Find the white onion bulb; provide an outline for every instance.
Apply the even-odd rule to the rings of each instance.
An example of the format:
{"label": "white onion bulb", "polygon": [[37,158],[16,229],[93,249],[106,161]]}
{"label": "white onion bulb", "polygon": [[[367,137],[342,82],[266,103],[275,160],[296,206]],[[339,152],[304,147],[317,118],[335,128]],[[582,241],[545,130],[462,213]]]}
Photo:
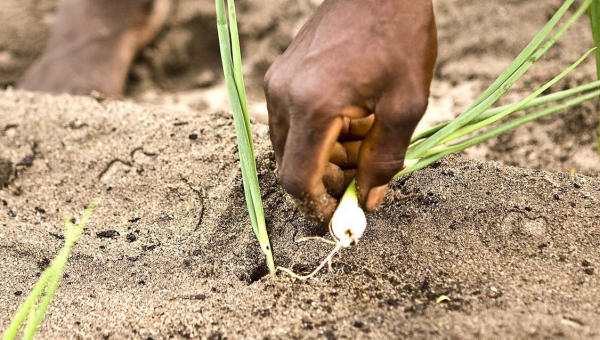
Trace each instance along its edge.
{"label": "white onion bulb", "polygon": [[356,189],[356,183],[353,181],[342,198],[338,207],[333,216],[331,223],[331,228],[334,235],[344,247],[348,247],[357,243],[358,241],[363,235],[366,229],[367,221],[363,210],[359,207]]}

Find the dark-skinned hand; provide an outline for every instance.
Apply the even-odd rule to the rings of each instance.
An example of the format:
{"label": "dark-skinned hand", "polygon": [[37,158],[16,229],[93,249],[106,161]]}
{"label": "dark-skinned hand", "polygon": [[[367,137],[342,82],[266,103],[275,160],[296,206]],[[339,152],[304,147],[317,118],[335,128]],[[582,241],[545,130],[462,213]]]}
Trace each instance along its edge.
{"label": "dark-skinned hand", "polygon": [[352,179],[356,176],[360,204],[370,212],[382,203],[389,182],[403,167],[405,153],[414,130],[426,110],[437,52],[437,34],[431,0],[325,0],[310,20],[306,23],[285,53],[270,68],[265,79],[265,89],[269,114],[270,135],[278,164],[280,181],[285,190],[295,198],[301,210],[314,220],[325,224],[331,219],[339,199]]}

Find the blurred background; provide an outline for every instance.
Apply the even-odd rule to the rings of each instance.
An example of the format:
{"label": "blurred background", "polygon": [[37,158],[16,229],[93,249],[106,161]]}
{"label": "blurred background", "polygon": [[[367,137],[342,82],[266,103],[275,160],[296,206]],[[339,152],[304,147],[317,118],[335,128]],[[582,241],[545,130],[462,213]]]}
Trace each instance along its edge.
{"label": "blurred background", "polygon": [[[452,118],[467,106],[508,64],[539,30],[563,2],[559,0],[522,1],[518,0],[434,0],[440,41],[440,50],[429,110],[420,127]],[[222,80],[213,0],[173,0],[166,23],[154,40],[137,55],[129,74],[123,100],[195,110],[221,110],[229,108]],[[592,175],[600,174],[600,163],[594,155],[598,122],[597,103],[590,102],[580,107],[546,118],[468,151],[474,157],[501,161],[507,164],[556,171],[574,171]],[[266,111],[262,89],[263,76],[272,62],[286,49],[297,32],[318,6],[322,0],[237,0],[237,4],[244,59],[244,68],[252,112],[259,122],[266,122]],[[41,53],[49,37],[50,29],[55,22],[59,0],[2,0],[0,4],[0,88],[14,86]],[[519,99],[563,70],[593,45],[587,19],[583,18],[530,72],[501,103]],[[594,62],[592,58],[548,92],[555,91],[592,81],[596,74]]]}

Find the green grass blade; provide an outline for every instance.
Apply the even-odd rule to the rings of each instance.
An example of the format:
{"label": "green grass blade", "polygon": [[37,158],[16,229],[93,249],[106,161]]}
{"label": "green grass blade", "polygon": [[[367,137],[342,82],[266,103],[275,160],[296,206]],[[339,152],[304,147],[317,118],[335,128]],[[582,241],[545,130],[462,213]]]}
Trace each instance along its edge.
{"label": "green grass blade", "polygon": [[241,51],[239,37],[235,4],[234,0],[227,0],[229,19],[229,27],[234,70],[234,76],[240,99],[245,115],[248,113],[247,102],[242,70],[242,64]]}
{"label": "green grass blade", "polygon": [[424,168],[432,164],[448,155],[462,151],[470,147],[481,143],[524,124],[559,111],[575,106],[584,102],[600,96],[600,90],[576,98],[561,104],[559,104],[537,111],[511,121],[489,131],[464,142],[441,149],[437,149],[435,154],[432,154],[421,159],[413,166],[405,169],[396,175],[394,178],[398,178]]}
{"label": "green grass blade", "polygon": [[251,166],[248,162],[248,155],[253,155],[249,150],[249,137],[245,122],[242,105],[239,99],[239,95],[235,83],[232,58],[231,46],[225,8],[224,0],[216,0],[217,20],[219,38],[224,74],[233,115],[238,143],[238,149],[240,157],[240,163],[242,171],[244,190],[252,225],[257,238],[259,237],[258,225],[256,211],[252,197],[252,192],[247,175]]}
{"label": "green grass blade", "polygon": [[443,128],[428,138],[408,149],[405,158],[409,160],[422,158],[425,153],[430,149],[438,145],[443,140],[460,128],[466,125],[489,108],[517,82],[523,74],[524,74],[534,62],[531,58],[527,63],[523,65],[513,74],[510,77],[502,87],[497,90],[490,96],[473,108],[460,115],[455,119],[450,122]]}
{"label": "green grass blade", "polygon": [[[230,33],[234,78],[236,83],[236,87],[238,91],[238,95],[244,115],[244,118],[248,135],[250,139],[250,143],[253,144],[252,134],[247,103],[247,99],[244,80],[243,76],[241,51],[239,37],[235,4],[234,0],[227,0],[228,5],[229,23],[229,29]],[[252,158],[255,159],[254,148],[252,148]]]}
{"label": "green grass blade", "polygon": [[32,291],[28,297],[25,301],[21,306],[13,318],[9,326],[5,332],[2,338],[4,340],[11,340],[15,339],[22,325],[30,311],[34,308],[36,302],[44,290],[46,286],[48,281],[52,275],[52,271],[46,270],[42,275],[34,287]]}
{"label": "green grass blade", "polygon": [[540,45],[565,14],[574,2],[574,0],[566,0],[549,21],[522,51],[511,63],[507,68],[484,92],[466,111],[468,111],[481,103],[490,96],[506,82],[514,72],[516,72],[519,68],[534,52]]}
{"label": "green grass blade", "polygon": [[[522,107],[519,111],[525,110],[544,105],[567,98],[574,95],[596,88],[600,87],[600,80],[594,82],[576,87],[571,89],[560,91],[552,94],[537,98]],[[487,110],[479,116],[474,119],[469,125],[477,123],[496,115],[508,109],[516,103],[510,104]],[[414,136],[411,140],[411,144],[415,143],[432,135],[450,123],[448,122],[444,122],[433,127]]]}
{"label": "green grass blade", "polygon": [[[241,49],[240,45],[235,4],[234,0],[227,0],[229,19],[229,37],[231,41],[231,48],[233,63],[233,73],[238,96],[243,113],[245,126],[250,146],[251,157],[246,158],[251,163],[247,165],[256,172],[256,167],[255,156],[251,126],[247,104],[247,99],[244,82],[242,67]],[[260,239],[262,234],[266,235],[266,226],[264,226],[264,215],[262,202],[256,202],[256,197],[260,197],[260,189],[257,182],[257,186],[250,189],[253,201],[253,210],[255,211],[256,227],[252,226],[256,234]],[[268,239],[262,241],[268,243]]]}
{"label": "green grass blade", "polygon": [[478,123],[470,125],[453,133],[439,143],[438,145],[444,144],[450,141],[454,140],[490,125],[507,116],[517,111],[529,103],[538,96],[563,78],[583,62],[590,54],[596,50],[596,47],[587,52],[578,60],[558,75],[521,101],[515,104],[503,111]]}
{"label": "green grass blade", "polygon": [[[600,0],[594,0],[589,10],[590,22],[594,44],[598,48],[596,51],[597,78],[600,79]],[[598,134],[597,155],[600,156],[600,124],[599,122]]]}
{"label": "green grass blade", "polygon": [[24,340],[31,340],[33,339],[38,327],[41,323],[45,315],[48,306],[53,296],[60,281],[62,275],[62,271],[56,271],[51,271],[51,277],[49,281],[43,297],[37,309],[33,315],[29,320],[25,329],[23,337]]}
{"label": "green grass blade", "polygon": [[93,202],[85,211],[80,221],[75,228],[68,219],[65,222],[65,244],[58,255],[50,266],[49,269],[52,275],[48,282],[45,293],[33,317],[27,325],[25,329],[23,339],[26,340],[32,340],[36,332],[44,317],[50,303],[60,282],[67,262],[72,249],[92,214],[99,203]]}
{"label": "green grass blade", "polygon": [[560,38],[588,9],[594,0],[586,0],[577,10],[557,31],[554,35],[550,37],[546,43],[543,44],[537,52],[533,54],[532,58],[536,58],[534,59],[537,60],[543,56]]}
{"label": "green grass blade", "polygon": [[[77,228],[70,228],[72,225],[69,220],[65,221],[66,230],[65,237],[65,244],[59,253],[44,272],[34,287],[34,288],[26,300],[18,310],[2,338],[4,340],[11,340],[16,337],[28,314],[30,315],[27,325],[25,329],[23,339],[32,339],[35,334],[45,315],[46,311],[57,288],[71,251],[82,231],[98,204],[97,202],[92,202],[85,211],[79,223]],[[39,307],[35,311],[35,304],[44,291],[46,287],[45,294],[41,300]]]}
{"label": "green grass blade", "polygon": [[[243,79],[241,71],[241,54],[239,48],[239,42],[235,12],[231,13],[229,17],[235,27],[231,32],[227,20],[226,8],[224,0],[215,0],[219,40],[224,74],[233,115],[237,138],[245,195],[254,232],[266,257],[267,266],[271,272],[275,271],[274,261],[266,227],[258,180],[249,118],[247,113],[245,94],[243,90]],[[230,2],[230,10],[234,4]],[[236,83],[236,77],[241,80]],[[230,39],[234,42],[232,47]]]}
{"label": "green grass blade", "polygon": [[[516,66],[516,70],[507,77],[505,82],[500,85],[486,98],[481,101],[477,100],[479,103],[469,110],[459,116],[454,120],[425,140],[411,148],[407,152],[406,159],[419,159],[430,149],[434,147],[457,130],[466,125],[489,108],[493,104],[516,83],[519,78],[526,73],[531,66],[553,46],[556,42],[577,20],[586,11],[593,0],[587,0],[564,25],[559,28],[556,33],[552,36],[520,66]],[[542,31],[544,31],[555,18],[557,22],[564,14],[563,9],[570,1],[567,1],[544,28]],[[499,79],[503,78],[505,74],[511,73],[514,66],[514,61]],[[526,49],[536,45],[529,44]],[[537,35],[535,39],[539,38],[540,34]],[[550,29],[555,26],[550,25]],[[488,93],[490,88],[484,94]]]}
{"label": "green grass blade", "polygon": [[441,154],[445,155],[462,151],[469,147],[479,144],[515,128],[527,123],[548,115],[561,111],[597,97],[600,95],[600,90],[595,91],[570,100],[564,103],[559,104],[537,111],[525,115],[510,121],[500,126],[465,141],[441,149],[435,150],[435,153],[429,156],[435,156]]}

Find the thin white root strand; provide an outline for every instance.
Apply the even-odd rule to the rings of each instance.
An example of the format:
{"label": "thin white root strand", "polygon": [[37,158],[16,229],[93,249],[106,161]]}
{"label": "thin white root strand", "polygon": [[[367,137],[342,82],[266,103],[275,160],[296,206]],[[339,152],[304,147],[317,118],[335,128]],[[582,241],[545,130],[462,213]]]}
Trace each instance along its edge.
{"label": "thin white root strand", "polygon": [[312,236],[308,237],[303,237],[296,240],[297,243],[304,242],[311,240],[315,240],[324,242],[325,243],[333,245],[337,245],[337,242],[329,240],[319,236]]}
{"label": "thin white root strand", "polygon": [[[332,269],[332,257],[343,247],[349,247],[355,244],[363,235],[366,229],[366,218],[364,212],[359,206],[356,185],[357,184],[353,181],[346,191],[337,208],[329,225],[329,230],[335,241],[328,240],[322,237],[316,236],[299,238],[295,241],[298,243],[312,240],[316,240],[336,246],[332,251],[313,272],[307,275],[298,275],[288,268],[282,267],[277,267],[277,269],[282,271],[297,279],[306,280],[315,276],[327,263],[330,272]],[[419,160],[405,160],[405,168],[413,166]]]}
{"label": "thin white root strand", "polygon": [[309,274],[304,276],[296,274],[291,270],[287,268],[283,267],[277,267],[277,270],[280,270],[299,280],[307,280],[311,278],[317,274],[326,264],[329,264],[331,270],[331,261],[333,257],[344,245],[340,243],[337,243],[335,248],[332,251],[322,262],[314,271]]}

